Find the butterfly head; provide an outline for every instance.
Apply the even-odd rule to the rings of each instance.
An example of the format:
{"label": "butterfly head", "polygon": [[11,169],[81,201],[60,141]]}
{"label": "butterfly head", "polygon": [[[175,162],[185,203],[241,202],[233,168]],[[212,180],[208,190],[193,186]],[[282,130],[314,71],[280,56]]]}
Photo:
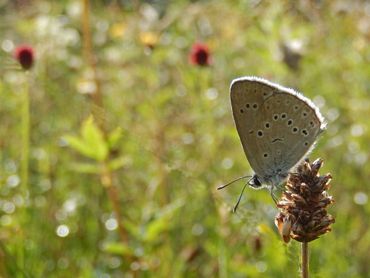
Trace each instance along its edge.
{"label": "butterfly head", "polygon": [[251,179],[250,179],[248,183],[252,188],[256,189],[260,189],[265,187],[269,188],[277,186],[284,182],[287,178],[288,177],[288,173],[277,173],[276,175],[266,176],[259,176],[255,173]]}
{"label": "butterfly head", "polygon": [[255,174],[249,181],[248,183],[252,188],[259,189],[263,187],[259,177]]}

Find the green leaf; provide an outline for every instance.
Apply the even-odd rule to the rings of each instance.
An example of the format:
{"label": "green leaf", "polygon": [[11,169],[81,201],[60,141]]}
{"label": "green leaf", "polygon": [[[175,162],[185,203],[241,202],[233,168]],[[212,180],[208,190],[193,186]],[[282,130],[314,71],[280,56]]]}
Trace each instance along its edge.
{"label": "green leaf", "polygon": [[70,164],[70,168],[74,171],[82,173],[92,174],[96,174],[96,173],[100,172],[100,168],[99,165],[90,163],[83,163],[75,162]]}
{"label": "green leaf", "polygon": [[106,159],[108,154],[108,147],[104,139],[103,133],[99,128],[94,122],[93,117],[90,117],[82,123],[81,130],[81,137],[69,135],[64,136],[64,138],[71,148],[83,155],[87,157],[98,161],[102,161]]}
{"label": "green leaf", "polygon": [[145,241],[151,242],[158,238],[161,233],[170,228],[170,222],[167,220],[170,220],[166,217],[162,217],[164,218],[159,218],[152,221],[148,224],[144,238]]}
{"label": "green leaf", "polygon": [[133,254],[132,250],[126,245],[122,243],[112,242],[107,242],[103,244],[103,251],[104,251],[108,253],[119,255],[129,255]]}
{"label": "green leaf", "polygon": [[91,150],[87,144],[82,140],[79,138],[75,136],[69,135],[65,135],[63,138],[68,144],[71,148],[83,155],[90,157],[91,155]]}
{"label": "green leaf", "polygon": [[131,162],[131,158],[127,156],[123,156],[119,157],[110,161],[109,164],[110,171],[111,170],[116,170],[122,167],[130,164]]}
{"label": "green leaf", "polygon": [[170,221],[178,210],[180,208],[184,205],[184,200],[180,200],[163,208],[158,215],[158,217],[152,221],[147,225],[145,234],[143,239],[149,242],[153,241],[158,238],[161,233],[171,228],[171,224],[172,222]]}
{"label": "green leaf", "polygon": [[112,131],[108,136],[108,144],[110,149],[116,148],[123,135],[123,131],[121,127],[118,127]]}
{"label": "green leaf", "polygon": [[108,147],[104,139],[103,133],[102,132],[97,125],[96,125],[92,116],[90,116],[82,125],[81,129],[81,133],[82,137],[85,142],[89,147],[91,151],[91,158],[95,158],[96,160],[101,161],[105,160],[108,154]]}
{"label": "green leaf", "polygon": [[134,236],[135,238],[140,239],[139,226],[135,223],[134,223],[127,219],[124,219],[122,222],[122,223],[130,235]]}

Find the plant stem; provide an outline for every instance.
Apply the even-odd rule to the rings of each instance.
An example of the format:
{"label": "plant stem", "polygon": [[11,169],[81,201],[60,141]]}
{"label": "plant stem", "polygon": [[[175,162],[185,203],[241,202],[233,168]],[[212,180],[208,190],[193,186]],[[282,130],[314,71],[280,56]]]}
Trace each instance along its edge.
{"label": "plant stem", "polygon": [[101,180],[102,184],[107,191],[108,197],[111,203],[118,225],[118,230],[120,238],[123,243],[126,243],[128,239],[127,233],[123,226],[121,222],[122,217],[121,216],[120,208],[119,195],[117,194],[117,190],[116,186],[113,185],[112,178],[112,174],[108,166],[104,161],[103,168],[105,169],[101,175]]}
{"label": "plant stem", "polygon": [[309,272],[308,270],[309,266],[308,249],[308,243],[306,242],[302,242],[301,245],[301,277],[304,278],[308,278],[308,274]]}
{"label": "plant stem", "polygon": [[[92,108],[92,113],[103,133],[105,138],[107,137],[107,132],[105,126],[105,111],[103,103],[103,99],[99,79],[97,73],[97,68],[92,46],[90,23],[90,4],[89,0],[82,0],[83,4],[83,28],[84,56],[86,63],[93,73],[93,80],[96,89],[92,96],[93,107]],[[118,187],[113,184],[113,174],[108,165],[109,163],[109,158],[103,162],[103,170],[100,174],[101,183],[106,190],[108,197],[117,220],[120,239],[123,244],[127,244],[128,240],[128,235],[126,230],[122,223],[122,217],[120,207],[120,202],[119,198]]]}
{"label": "plant stem", "polygon": [[22,139],[21,170],[21,182],[22,186],[21,189],[25,199],[26,195],[28,186],[28,179],[29,157],[29,150],[30,130],[29,99],[29,95],[28,74],[26,73],[25,89],[22,95],[23,99],[22,100],[22,113],[21,117]]}
{"label": "plant stem", "polygon": [[[26,204],[28,186],[29,172],[29,155],[30,133],[30,114],[29,83],[29,76],[27,71],[25,72],[24,91],[22,92],[21,117],[21,180],[21,193],[23,197]],[[26,214],[27,212],[25,207],[21,212],[21,219],[19,232],[20,240],[21,244],[18,249],[19,255],[19,265],[23,270],[25,266],[25,252],[23,243],[25,238],[25,230],[22,229],[27,226],[26,225],[27,218]],[[23,276],[20,274],[21,278]]]}
{"label": "plant stem", "polygon": [[[82,20],[83,30],[83,52],[84,58],[93,73],[93,81],[95,84],[95,91],[92,95],[93,103],[97,106],[93,108],[93,112],[103,112],[103,101],[99,80],[97,76],[97,71],[95,55],[94,57],[93,53],[92,42],[91,38],[90,19],[90,0],[82,0],[83,4],[83,16]],[[104,113],[103,116],[98,117],[94,120],[100,121],[98,123],[100,127],[104,130],[104,124],[102,123],[104,120]],[[94,111],[97,109],[102,111]]]}

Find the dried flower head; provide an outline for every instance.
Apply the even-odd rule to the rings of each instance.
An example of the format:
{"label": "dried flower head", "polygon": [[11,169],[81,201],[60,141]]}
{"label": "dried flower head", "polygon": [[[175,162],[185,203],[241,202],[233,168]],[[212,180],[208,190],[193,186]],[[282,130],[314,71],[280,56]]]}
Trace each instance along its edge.
{"label": "dried flower head", "polygon": [[34,61],[34,51],[32,47],[27,45],[21,45],[16,48],[14,54],[15,59],[19,62],[23,69],[26,70],[30,69],[33,65]]}
{"label": "dried flower head", "polygon": [[191,64],[202,66],[207,66],[211,64],[211,57],[209,49],[207,45],[200,43],[195,43],[192,47],[191,51],[189,55],[189,60]]}
{"label": "dried flower head", "polygon": [[291,238],[301,242],[308,242],[316,239],[321,235],[331,231],[331,224],[336,221],[326,210],[327,206],[334,202],[333,198],[327,192],[331,178],[330,174],[320,176],[318,172],[323,163],[322,159],[317,159],[311,165],[307,160],[297,168],[297,172],[290,174],[281,199],[277,202],[277,207],[281,210],[275,219],[275,223],[284,241],[289,242]]}

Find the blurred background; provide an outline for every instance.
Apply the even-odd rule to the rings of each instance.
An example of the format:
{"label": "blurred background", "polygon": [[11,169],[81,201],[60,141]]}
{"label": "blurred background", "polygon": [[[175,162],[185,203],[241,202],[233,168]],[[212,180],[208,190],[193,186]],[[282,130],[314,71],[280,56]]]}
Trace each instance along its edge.
{"label": "blurred background", "polygon": [[[0,0],[0,277],[157,277],[297,277],[299,272],[299,246],[297,242],[283,243],[274,224],[277,209],[268,191],[247,189],[237,213],[231,213],[244,182],[239,182],[222,191],[215,190],[218,186],[242,175],[252,174],[234,126],[229,99],[229,86],[232,79],[246,75],[256,75],[301,91],[319,107],[328,122],[328,127],[310,156],[311,160],[321,157],[326,161],[321,174],[329,172],[334,176],[330,192],[336,202],[328,211],[336,217],[332,232],[310,243],[310,270],[312,277],[370,277],[369,183],[370,175],[369,153],[370,81],[370,2],[357,0],[309,1],[260,1],[256,0],[220,1],[155,1]],[[31,58],[22,61],[24,52]]]}

